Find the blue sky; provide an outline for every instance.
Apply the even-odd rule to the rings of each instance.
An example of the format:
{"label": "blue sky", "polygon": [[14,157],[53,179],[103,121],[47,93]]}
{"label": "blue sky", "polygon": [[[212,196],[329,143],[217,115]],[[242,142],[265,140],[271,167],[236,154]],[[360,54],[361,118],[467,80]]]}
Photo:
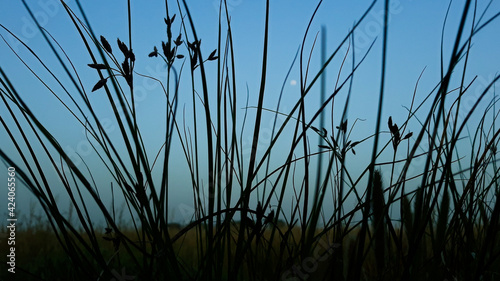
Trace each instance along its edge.
{"label": "blue sky", "polygon": [[[386,130],[386,121],[389,115],[397,122],[408,114],[402,105],[409,106],[417,79],[425,67],[416,96],[417,101],[422,101],[439,80],[441,32],[449,1],[392,1],[389,30],[386,93],[383,109],[382,128]],[[271,2],[270,13],[268,83],[266,89],[265,107],[273,108],[276,104],[280,87],[297,49],[302,42],[305,30],[316,5],[316,1],[279,0]],[[373,40],[378,37],[373,49],[355,76],[348,119],[360,118],[367,120],[357,124],[353,132],[353,139],[360,139],[373,133],[380,85],[380,77],[383,5],[380,0],[355,33],[355,54],[359,61]],[[69,153],[78,151],[90,165],[99,165],[85,141],[85,136],[69,114],[26,69],[12,53],[4,42],[0,41],[0,65],[7,73],[41,120],[46,123]],[[231,17],[237,69],[238,90],[242,95],[239,106],[243,108],[247,84],[251,97],[256,97],[259,89],[265,9],[265,1],[232,0],[227,2]],[[148,58],[147,54],[165,38],[165,10],[163,1],[132,1],[133,48],[138,59],[135,70],[140,73],[164,76],[164,65],[157,59]],[[30,6],[41,23],[61,44],[78,69],[88,92],[98,79],[94,71],[85,66],[91,61],[66,13],[55,0],[30,1]],[[332,53],[371,1],[324,1],[312,25],[306,41],[304,55],[306,61],[315,36],[323,25],[327,31],[327,53]],[[472,86],[472,93],[479,92],[499,70],[500,22],[495,21],[476,37],[470,56],[468,80],[478,74],[477,83]],[[116,37],[128,42],[126,1],[102,1],[88,0],[83,5],[96,34],[105,36],[116,49]],[[6,1],[0,11],[0,23],[16,34],[48,62],[54,61],[41,35],[35,30],[32,22],[20,1]],[[153,155],[162,143],[155,134],[158,123],[158,115],[163,116],[161,88],[137,78],[139,89],[138,112]],[[217,47],[218,1],[195,0],[189,3],[206,56]],[[446,68],[465,1],[456,1],[452,3],[444,37],[444,59]],[[290,110],[299,94],[299,67],[295,65],[285,88],[285,98],[282,108]],[[333,90],[343,55],[346,50],[345,46],[327,69],[327,83],[328,93]],[[0,33],[38,73],[44,73],[25,50],[13,40],[3,29]],[[364,163],[368,161],[372,145],[368,144],[359,148],[355,162]],[[319,69],[319,38],[312,56],[310,78]],[[339,119],[346,93],[342,90],[336,103],[336,117]],[[174,191],[178,202],[190,203],[190,193]],[[314,87],[309,101],[312,107],[319,102],[318,87]],[[500,10],[500,3],[494,2],[485,17],[491,16]],[[105,99],[97,92],[90,95],[96,104],[105,104]],[[112,114],[102,105],[102,118],[111,120]],[[349,56],[340,77],[344,77],[351,67]],[[5,132],[2,128],[1,133],[2,147],[8,147]],[[479,0],[478,11],[482,12],[488,2]],[[51,78],[41,74],[51,87],[57,87]],[[75,0],[66,2],[76,11]],[[387,133],[381,140],[383,144],[389,140]],[[30,197],[19,192],[19,199]],[[215,70],[215,64],[207,66],[208,70]],[[250,105],[256,105],[256,99],[250,99]],[[176,10],[173,1],[170,9]],[[361,164],[353,170],[364,168]],[[56,74],[62,70],[55,67]],[[2,117],[5,111],[1,105]]]}

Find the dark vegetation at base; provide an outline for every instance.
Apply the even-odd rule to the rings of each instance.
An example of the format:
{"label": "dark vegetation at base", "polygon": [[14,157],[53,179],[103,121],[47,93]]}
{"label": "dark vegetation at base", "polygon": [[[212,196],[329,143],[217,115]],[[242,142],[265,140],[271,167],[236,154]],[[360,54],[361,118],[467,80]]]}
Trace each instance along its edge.
{"label": "dark vegetation at base", "polygon": [[[334,243],[332,238],[336,236],[333,230],[325,232],[311,251],[310,255],[304,259],[290,254],[299,247],[301,231],[298,227],[291,228],[282,223],[278,227],[284,235],[269,245],[272,226],[267,226],[253,243],[245,257],[251,267],[245,266],[237,280],[331,280],[348,272],[354,261],[350,258],[356,253],[356,238],[360,231],[359,227],[352,229],[343,229],[347,234],[341,242]],[[74,265],[68,259],[67,253],[62,249],[52,231],[45,226],[36,227],[18,232],[18,241],[22,241],[18,254],[17,280],[91,280],[86,277],[78,275]],[[467,280],[470,276],[470,264],[476,262],[476,252],[457,251],[453,244],[452,234],[445,238],[445,244],[437,244],[436,239],[439,235],[434,231],[439,227],[435,226],[427,229],[419,246],[418,257],[412,264],[411,272],[413,280]],[[402,277],[409,253],[407,232],[396,227],[395,232],[402,245],[398,245],[390,239],[386,239],[386,247],[382,252],[380,246],[374,247],[366,246],[366,256],[362,268],[361,280],[397,280]],[[101,238],[99,246],[104,256],[113,261],[109,265],[112,270],[111,275],[102,275],[100,280],[110,280],[124,274],[134,280],[146,280],[138,276],[140,270],[125,252],[115,259],[111,258],[116,255],[115,246],[112,241],[113,235],[104,230],[96,235]],[[195,230],[191,230],[173,244],[176,256],[188,273],[198,271],[198,246]],[[500,257],[492,257],[482,276],[483,280],[496,280],[500,274]],[[483,230],[476,228],[474,242],[478,245],[485,244]],[[233,241],[237,241],[239,222],[232,226]],[[184,226],[169,226],[170,233],[175,236]],[[500,252],[499,240],[492,244],[495,252]],[[365,244],[380,243],[382,242],[368,237]],[[0,277],[4,280],[10,280],[11,275],[1,272]],[[134,237],[134,230],[123,231],[129,237]],[[375,237],[377,232],[373,227],[369,230]],[[235,260],[234,252],[228,259]],[[381,260],[380,252],[387,255]],[[226,272],[228,264],[224,263],[223,268]],[[324,229],[318,229],[316,233],[322,233]],[[221,276],[222,280],[228,280],[227,276]],[[265,257],[270,248],[270,257]],[[4,244],[0,248],[4,251]],[[287,237],[286,243],[283,238]]]}

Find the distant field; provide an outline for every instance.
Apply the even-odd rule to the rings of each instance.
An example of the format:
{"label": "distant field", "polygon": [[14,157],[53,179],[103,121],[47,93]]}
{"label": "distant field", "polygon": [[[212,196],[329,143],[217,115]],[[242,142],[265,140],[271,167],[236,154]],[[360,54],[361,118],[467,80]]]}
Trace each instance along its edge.
{"label": "distant field", "polygon": [[[268,247],[271,231],[271,226],[262,231],[262,235],[252,243],[251,248],[245,258],[254,266],[251,270],[245,266],[238,280],[263,280],[279,271],[281,278],[275,280],[321,280],[325,276],[335,276],[334,269],[343,268],[343,274],[347,273],[353,261],[349,259],[354,255],[356,238],[360,228],[351,229],[341,243],[333,242],[336,233],[332,230],[323,233],[321,238],[312,249],[307,259],[300,261],[296,253],[300,245],[301,231],[297,226],[291,229],[280,223],[279,230],[289,238],[284,242],[283,237],[273,240],[272,246]],[[43,226],[39,226],[31,229],[19,231],[17,237],[19,243],[17,255],[18,262],[17,271],[17,280],[77,280],[81,279],[51,230]],[[116,276],[135,276],[138,270],[126,252],[121,251],[121,247],[113,244],[114,235],[110,233],[106,234],[104,230],[96,230],[100,248],[104,256],[109,259],[109,264]],[[199,239],[207,239],[205,234],[198,235],[196,229],[192,229],[184,234],[173,244],[176,255],[183,266],[189,272],[196,272],[200,260],[205,260],[201,251],[207,250],[200,246]],[[430,229],[419,250],[421,268],[415,268],[414,275],[424,280],[430,271],[445,276],[453,270],[460,271],[460,269],[442,263],[441,259],[434,256]],[[401,277],[404,267],[403,265],[408,254],[408,246],[407,239],[403,238],[400,246],[394,244],[388,246],[387,271],[383,274],[393,279]],[[362,268],[362,280],[378,280],[376,253],[367,246],[366,259]],[[448,249],[443,251],[442,255],[459,261],[468,260],[467,253],[456,252],[451,244]],[[496,257],[487,274],[495,281],[495,276],[500,276],[500,258]],[[234,249],[238,235],[238,225],[233,225],[231,245]],[[170,235],[175,236],[183,227],[179,225],[169,226]],[[123,233],[129,237],[137,236],[130,230]],[[500,251],[500,243],[493,243],[496,251]],[[9,275],[2,272],[1,277],[8,281]],[[225,261],[235,261],[234,254]],[[476,237],[478,244],[484,243],[480,237]],[[5,244],[1,244],[0,251],[5,252]],[[401,235],[400,229],[396,229],[397,236]],[[322,233],[323,229],[318,229],[317,233]],[[227,263],[222,270],[227,271]],[[371,240],[367,237],[367,245]],[[222,279],[226,280],[227,276]]]}

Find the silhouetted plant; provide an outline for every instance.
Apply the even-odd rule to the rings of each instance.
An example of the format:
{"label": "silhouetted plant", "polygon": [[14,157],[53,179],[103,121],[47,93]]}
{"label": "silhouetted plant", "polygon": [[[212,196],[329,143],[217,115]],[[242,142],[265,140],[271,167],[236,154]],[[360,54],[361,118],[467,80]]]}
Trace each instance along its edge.
{"label": "silhouetted plant", "polygon": [[[319,108],[310,108],[306,102],[333,59],[339,57],[342,46],[354,49],[354,34],[378,1],[372,1],[350,30],[330,53],[323,47],[324,56],[317,72],[308,71],[313,49],[306,60],[304,56],[312,21],[322,1],[318,5],[303,36],[303,42],[286,74],[276,108],[265,108],[264,101],[267,96],[270,0],[266,2],[259,89],[254,108],[247,103],[242,110],[230,16],[226,1],[220,1],[218,33],[202,36],[217,36],[217,46],[205,46],[199,35],[186,1],[166,1],[166,38],[144,54],[134,53],[131,32],[131,4],[128,0],[128,38],[111,45],[104,36],[97,36],[77,0],[78,15],[62,0],[61,5],[74,26],[89,59],[87,66],[74,65],[57,41],[40,24],[23,1],[57,60],[47,62],[2,24],[2,31],[12,36],[43,65],[50,78],[63,86],[63,95],[47,86],[85,131],[86,137],[109,175],[113,197],[112,207],[99,194],[109,183],[94,182],[95,168],[76,164],[48,128],[26,104],[27,95],[18,91],[5,71],[0,67],[0,97],[6,110],[0,114],[0,121],[14,151],[0,150],[0,158],[18,171],[19,178],[37,198],[53,231],[52,237],[72,262],[71,267],[64,267],[60,276],[68,280],[111,280],[122,267],[137,280],[327,280],[492,280],[500,274],[500,249],[497,150],[500,132],[496,125],[498,113],[495,96],[482,114],[478,106],[500,77],[495,76],[462,119],[458,120],[462,98],[469,92],[474,79],[467,84],[466,73],[473,37],[500,15],[477,17],[473,1],[466,1],[447,68],[443,66],[446,54],[442,51],[440,75],[433,90],[419,104],[414,93],[406,120],[383,117],[384,87],[386,73],[389,0],[384,1],[383,61],[380,74],[381,80],[376,129],[360,140],[351,136],[359,120],[347,115],[354,74],[372,50],[373,42],[360,59],[350,50],[342,59],[352,58],[352,67],[345,76],[339,74],[334,91],[327,95],[323,86]],[[161,85],[165,95],[165,128],[160,128],[162,147],[153,158],[149,153],[139,125],[134,85],[138,75]],[[182,162],[188,166],[194,207],[193,218],[185,225],[173,225],[169,215],[173,166]],[[298,58],[301,94],[286,112],[280,105],[288,75],[295,66]],[[109,133],[99,118],[99,108],[86,93],[104,96],[119,130],[118,136]],[[372,159],[360,175],[354,175],[347,163],[347,157],[360,157],[355,149],[373,141]],[[167,71],[166,81],[135,72],[136,60],[161,60]],[[266,112],[271,114],[273,123],[271,141],[262,152],[258,150]],[[131,226],[122,225],[123,220],[116,217],[114,199],[116,189],[123,195]],[[74,217],[69,217],[59,208],[53,186],[60,186],[74,208]],[[61,260],[54,259],[39,268],[35,266],[24,271],[45,279],[57,278],[42,271],[61,267]],[[347,92],[348,98],[340,119],[334,119],[333,104],[341,91]],[[80,81],[80,67],[91,68],[97,73],[92,82]],[[245,156],[242,136],[248,134],[245,126],[250,126],[251,151]],[[417,158],[425,163],[417,175],[410,174],[409,169]],[[191,98],[181,115],[178,111],[179,94]],[[103,215],[105,226],[99,226],[90,214],[91,208]],[[393,160],[384,163],[380,155],[392,144]],[[290,213],[285,212],[288,191],[294,193]],[[327,194],[332,194],[333,211],[325,212]],[[457,147],[465,138],[470,141],[470,152]],[[329,112],[335,121],[327,129],[323,118]],[[480,120],[474,131],[467,127],[477,114]],[[185,159],[173,159],[172,149],[182,151]],[[421,182],[415,190],[406,185],[415,178]],[[464,23],[467,17],[474,17],[469,32]],[[465,168],[462,158],[467,152],[471,161]],[[63,66],[65,78],[52,71]],[[422,126],[409,129],[409,122],[415,120]],[[387,120],[388,132],[381,128],[383,120]],[[315,166],[311,160],[316,157],[323,159]],[[311,147],[310,139],[321,140]],[[183,117],[190,111],[193,119]],[[355,200],[354,206],[345,202]]]}

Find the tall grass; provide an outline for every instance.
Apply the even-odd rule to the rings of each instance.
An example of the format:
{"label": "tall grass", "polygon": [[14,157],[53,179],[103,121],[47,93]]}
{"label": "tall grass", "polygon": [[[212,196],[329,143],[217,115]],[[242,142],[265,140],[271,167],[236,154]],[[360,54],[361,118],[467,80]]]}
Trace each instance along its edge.
{"label": "tall grass", "polygon": [[[442,46],[441,71],[434,89],[419,103],[414,93],[406,120],[394,120],[383,113],[388,39],[390,1],[385,0],[378,110],[375,129],[359,142],[349,138],[356,123],[347,114],[354,77],[375,43],[359,58],[350,50],[341,60],[353,59],[348,75],[339,75],[334,91],[326,94],[325,71],[333,60],[342,56],[342,48],[354,49],[354,34],[378,1],[372,2],[337,46],[328,53],[322,37],[322,62],[317,72],[309,72],[313,50],[306,50],[313,20],[322,3],[318,3],[303,37],[303,42],[286,75],[276,108],[265,107],[268,75],[270,0],[266,1],[259,88],[256,107],[240,108],[242,97],[237,70],[231,20],[226,1],[220,3],[218,29],[217,37],[217,46],[202,46],[191,11],[186,1],[165,1],[166,39],[151,47],[149,58],[135,53],[133,48],[131,0],[128,0],[128,38],[115,44],[94,31],[78,0],[74,11],[64,1],[60,2],[89,56],[89,66],[75,65],[55,38],[41,26],[27,4],[23,2],[57,60],[46,61],[2,24],[2,34],[11,34],[41,64],[51,80],[62,86],[63,92],[44,84],[61,102],[82,128],[110,177],[112,193],[120,192],[125,199],[130,225],[126,228],[116,218],[114,200],[111,209],[100,194],[109,183],[95,182],[93,166],[75,164],[48,128],[28,106],[26,93],[19,92],[9,78],[13,75],[0,68],[0,96],[6,110],[0,114],[0,122],[15,151],[0,150],[1,159],[18,171],[19,178],[39,201],[58,242],[73,264],[72,280],[111,280],[118,269],[124,267],[139,280],[327,280],[496,280],[500,273],[498,175],[496,152],[500,131],[495,125],[498,114],[495,97],[490,101],[483,100],[500,77],[496,75],[463,118],[459,118],[460,108],[474,81],[466,78],[473,38],[486,26],[496,19],[499,13],[487,19],[477,8],[476,2],[466,0],[450,54]],[[149,154],[140,124],[134,88],[138,76],[160,84],[165,94],[165,118],[161,151],[154,155]],[[173,169],[182,160],[171,156],[174,150],[182,152],[189,171],[194,209],[192,220],[180,229],[172,229],[170,219]],[[284,112],[280,105],[288,74],[297,64],[300,72],[300,95],[290,110]],[[109,133],[100,119],[99,108],[88,96],[90,90],[105,96],[119,130],[118,137]],[[373,144],[371,160],[360,176],[351,172],[346,159],[360,144]],[[134,71],[136,60],[162,60],[167,70],[166,82]],[[273,116],[272,138],[265,151],[258,151],[264,114]],[[74,208],[76,219],[70,219],[59,206],[53,188],[60,186]],[[340,92],[347,92],[347,100],[340,119],[334,119],[334,102]],[[322,84],[320,106],[311,108],[307,100],[316,84]],[[79,73],[84,66],[95,70],[96,77],[91,90]],[[105,221],[105,229],[98,228],[89,208],[99,211]],[[416,176],[408,171],[417,158],[425,164]],[[245,134],[251,135],[251,149],[247,158],[242,145]],[[393,161],[383,162],[380,156],[386,151],[393,151]],[[332,196],[333,212],[324,212],[330,203],[324,200],[330,192]],[[179,105],[179,95],[190,96],[190,104]],[[473,131],[469,126],[472,118],[479,118],[479,125]],[[421,183],[417,189],[406,186],[415,178]],[[53,71],[57,64],[64,69],[65,78]],[[331,114],[332,128],[325,128],[327,113]],[[469,151],[464,151],[460,143],[470,141]],[[287,195],[294,194],[289,213]],[[483,103],[489,103],[484,113],[477,110]],[[409,128],[410,121],[417,121],[422,126]],[[466,167],[461,157],[468,155],[470,162]],[[397,160],[398,152],[405,151],[406,157]],[[310,140],[319,140],[317,147]]]}

